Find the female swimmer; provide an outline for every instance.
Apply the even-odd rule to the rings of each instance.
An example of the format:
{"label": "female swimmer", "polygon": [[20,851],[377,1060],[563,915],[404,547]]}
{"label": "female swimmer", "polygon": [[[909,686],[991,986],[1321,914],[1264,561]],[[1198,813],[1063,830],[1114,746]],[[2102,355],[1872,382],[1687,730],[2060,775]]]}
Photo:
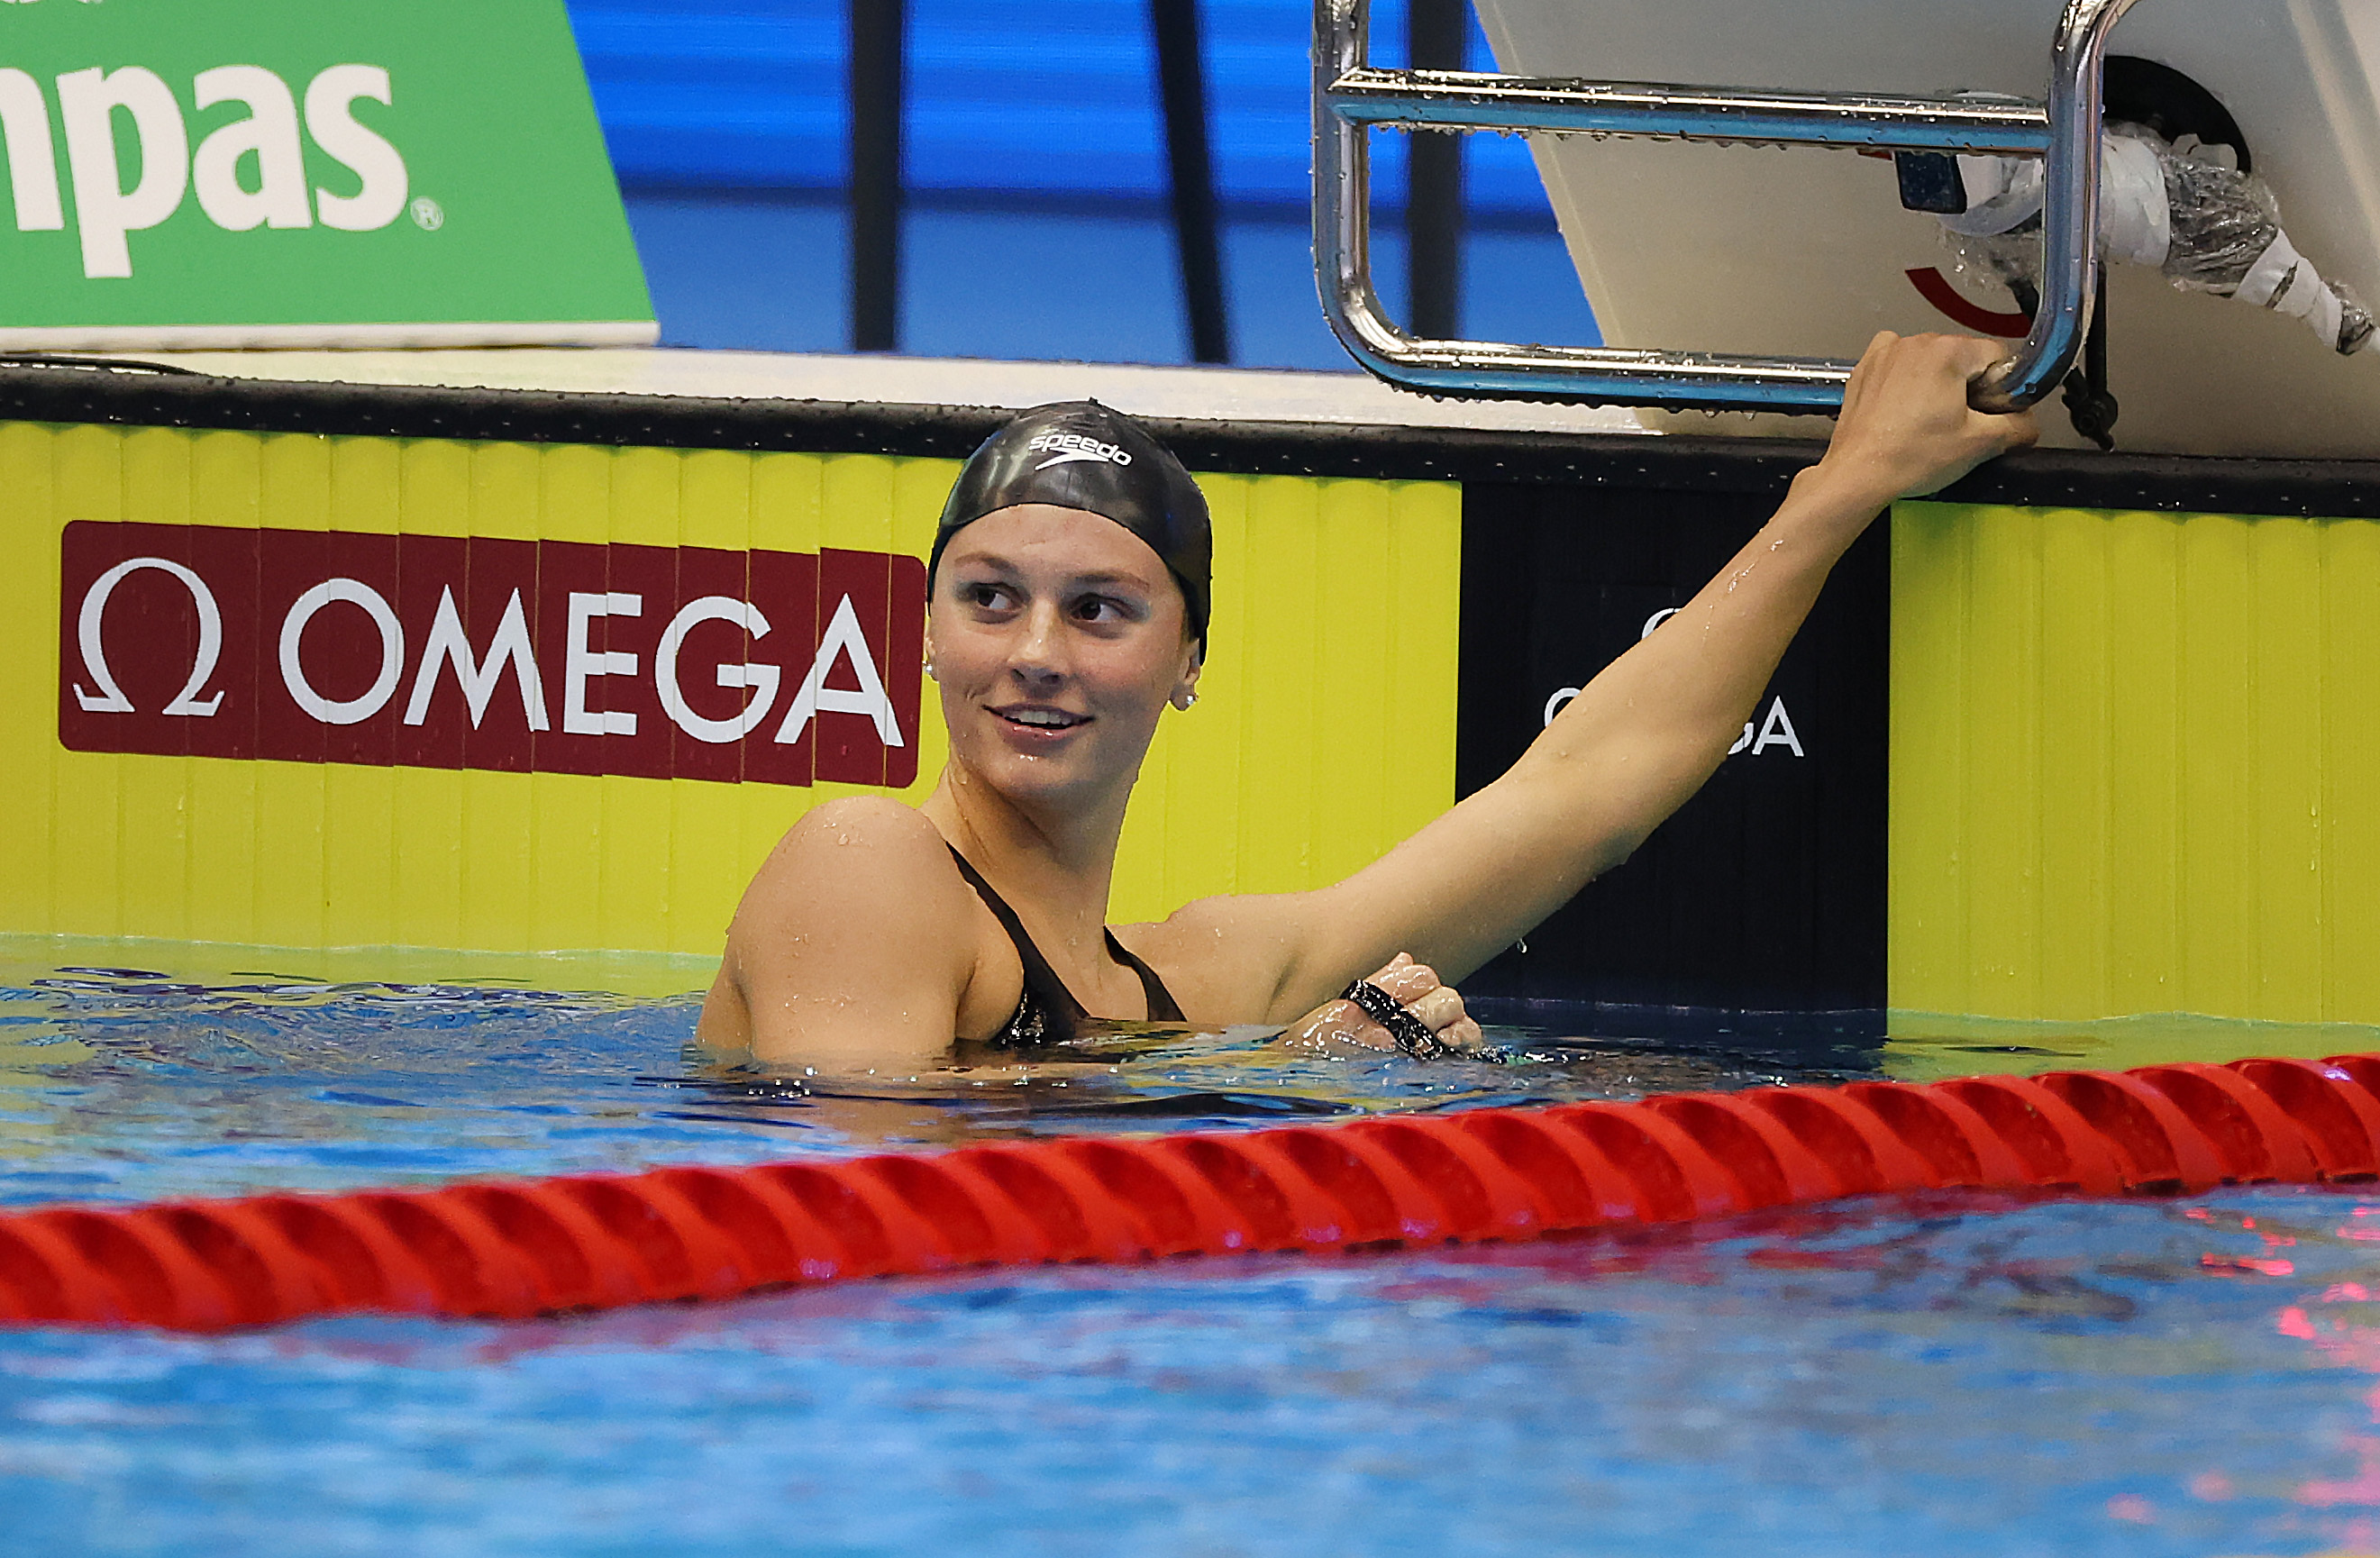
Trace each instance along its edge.
{"label": "female swimmer", "polygon": [[1879,335],[1857,366],[1826,456],[1799,474],[1775,517],[1693,602],[1597,675],[1507,773],[1341,883],[1305,893],[1205,898],[1152,925],[1107,926],[1109,885],[1128,798],[1162,711],[1194,703],[1209,611],[1206,508],[1186,471],[1135,422],[1091,403],[1026,411],[974,455],[953,488],[929,564],[929,663],[950,734],[948,767],[920,808],[880,797],[836,800],[802,816],[758,872],[738,910],[698,1027],[704,1044],[831,1073],[921,1070],[947,1057],[955,1040],[1020,1044],[1065,1037],[1083,1017],[1283,1025],[1420,1052],[1475,1045],[1478,1035],[1451,987],[1630,853],[1717,769],[1839,556],[1892,499],[1932,492],[2036,434],[2032,418],[1972,411],[1966,389],[2000,352],[1976,338]]}

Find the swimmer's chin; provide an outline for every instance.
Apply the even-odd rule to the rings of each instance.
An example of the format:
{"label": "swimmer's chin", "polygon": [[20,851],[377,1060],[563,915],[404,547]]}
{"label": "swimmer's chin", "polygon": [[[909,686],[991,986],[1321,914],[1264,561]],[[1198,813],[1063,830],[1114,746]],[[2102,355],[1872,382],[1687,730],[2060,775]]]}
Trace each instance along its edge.
{"label": "swimmer's chin", "polygon": [[1113,758],[1103,727],[1083,725],[1058,741],[1020,735],[995,721],[993,730],[974,732],[963,747],[953,747],[956,765],[1013,800],[1051,804],[1068,800],[1084,803],[1132,771]]}

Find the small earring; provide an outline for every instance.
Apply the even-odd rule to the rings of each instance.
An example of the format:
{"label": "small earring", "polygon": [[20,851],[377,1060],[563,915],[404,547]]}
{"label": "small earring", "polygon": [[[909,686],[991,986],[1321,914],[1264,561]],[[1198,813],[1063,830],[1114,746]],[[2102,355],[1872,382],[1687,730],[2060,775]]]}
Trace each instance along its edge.
{"label": "small earring", "polygon": [[1177,694],[1172,701],[1177,710],[1185,712],[1198,701],[1197,694],[1194,691]]}
{"label": "small earring", "polygon": [[924,663],[923,669],[925,676],[930,680],[938,680],[934,663],[929,659]]}

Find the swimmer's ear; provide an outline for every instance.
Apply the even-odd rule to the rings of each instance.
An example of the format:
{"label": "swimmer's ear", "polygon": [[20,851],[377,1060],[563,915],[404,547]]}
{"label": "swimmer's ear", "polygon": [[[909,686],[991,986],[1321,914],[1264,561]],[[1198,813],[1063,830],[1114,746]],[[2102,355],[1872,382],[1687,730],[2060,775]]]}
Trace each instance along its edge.
{"label": "swimmer's ear", "polygon": [[923,666],[924,674],[929,680],[936,679],[934,664],[935,646],[935,618],[929,603],[927,612],[922,635]]}
{"label": "swimmer's ear", "polygon": [[1187,711],[1197,700],[1196,687],[1203,666],[1203,642],[1199,642],[1194,649],[1186,672],[1172,693],[1170,700],[1177,710]]}

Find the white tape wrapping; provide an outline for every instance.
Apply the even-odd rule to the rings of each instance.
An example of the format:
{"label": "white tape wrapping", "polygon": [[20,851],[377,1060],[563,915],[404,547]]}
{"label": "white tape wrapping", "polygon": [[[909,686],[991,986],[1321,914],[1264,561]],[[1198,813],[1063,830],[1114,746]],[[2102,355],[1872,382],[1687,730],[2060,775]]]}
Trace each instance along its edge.
{"label": "white tape wrapping", "polygon": [[2170,247],[2170,211],[2164,176],[2155,147],[2134,137],[2110,134],[2103,137],[2103,174],[2101,186],[2100,238],[2108,259],[2154,267],[2163,266]]}
{"label": "white tape wrapping", "polygon": [[[2102,247],[2111,260],[2151,266],[2162,266],[2170,246],[2170,210],[2163,174],[2155,147],[2136,137],[2103,135],[2099,235]],[[2042,213],[2046,190],[2043,164],[2037,159],[1964,154],[1956,159],[1970,206],[1963,213],[1941,215],[1942,225],[1964,237],[1991,237],[2009,232]]]}
{"label": "white tape wrapping", "polygon": [[2240,300],[2260,307],[2271,305],[2277,293],[2303,262],[2284,233],[2277,233],[2272,243],[2252,266],[2233,294]]}
{"label": "white tape wrapping", "polygon": [[2342,303],[2332,287],[2324,282],[2310,262],[2300,262],[2286,290],[2274,299],[2273,306],[2277,311],[2302,319],[2327,346],[2338,347],[2343,316]]}

